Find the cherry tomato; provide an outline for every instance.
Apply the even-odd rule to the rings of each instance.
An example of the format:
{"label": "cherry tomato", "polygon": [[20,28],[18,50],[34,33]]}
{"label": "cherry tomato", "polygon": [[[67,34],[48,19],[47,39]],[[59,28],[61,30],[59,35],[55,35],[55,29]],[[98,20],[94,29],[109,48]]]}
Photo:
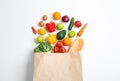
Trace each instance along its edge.
{"label": "cherry tomato", "polygon": [[54,47],[53,49],[54,53],[59,53],[59,47],[55,46]]}
{"label": "cherry tomato", "polygon": [[56,46],[58,47],[62,47],[63,46],[63,42],[61,41],[57,41]]}
{"label": "cherry tomato", "polygon": [[77,21],[75,21],[74,25],[79,28],[82,24],[78,19]]}
{"label": "cherry tomato", "polygon": [[66,51],[65,47],[62,47],[59,49],[60,53],[65,53]]}

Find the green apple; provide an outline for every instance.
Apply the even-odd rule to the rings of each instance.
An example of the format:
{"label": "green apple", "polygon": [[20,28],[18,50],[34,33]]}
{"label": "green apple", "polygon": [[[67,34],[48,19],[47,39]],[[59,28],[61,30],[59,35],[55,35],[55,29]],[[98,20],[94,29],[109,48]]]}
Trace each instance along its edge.
{"label": "green apple", "polygon": [[58,30],[62,30],[64,27],[63,23],[58,23],[56,27],[57,27]]}
{"label": "green apple", "polygon": [[44,41],[44,37],[42,36],[38,36],[36,39],[37,43],[45,42]]}
{"label": "green apple", "polygon": [[68,34],[69,37],[71,38],[75,36],[75,32],[74,31],[70,31]]}

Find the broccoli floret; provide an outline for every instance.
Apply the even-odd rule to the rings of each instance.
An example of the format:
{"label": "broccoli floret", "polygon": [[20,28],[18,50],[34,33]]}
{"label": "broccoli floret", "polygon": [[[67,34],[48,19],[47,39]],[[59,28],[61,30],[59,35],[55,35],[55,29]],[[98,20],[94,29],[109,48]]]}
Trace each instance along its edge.
{"label": "broccoli floret", "polygon": [[40,50],[37,46],[34,50],[34,52],[40,52]]}
{"label": "broccoli floret", "polygon": [[52,52],[52,47],[49,43],[45,42],[43,42],[39,43],[39,44],[34,50],[34,52],[48,52],[48,51]]}

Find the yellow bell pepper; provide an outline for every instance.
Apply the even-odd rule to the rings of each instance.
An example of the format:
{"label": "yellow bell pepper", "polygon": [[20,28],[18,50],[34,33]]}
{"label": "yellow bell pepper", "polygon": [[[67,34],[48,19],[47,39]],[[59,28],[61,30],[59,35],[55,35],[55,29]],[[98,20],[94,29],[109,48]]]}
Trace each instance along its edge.
{"label": "yellow bell pepper", "polygon": [[53,44],[56,43],[57,39],[55,34],[49,34],[46,39],[46,40],[49,44]]}

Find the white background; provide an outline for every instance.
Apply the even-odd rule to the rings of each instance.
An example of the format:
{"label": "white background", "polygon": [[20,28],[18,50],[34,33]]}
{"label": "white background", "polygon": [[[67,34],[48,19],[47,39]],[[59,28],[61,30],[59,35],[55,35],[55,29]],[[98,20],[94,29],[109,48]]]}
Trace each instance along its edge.
{"label": "white background", "polygon": [[83,68],[83,75],[84,81],[120,81],[120,35],[119,37],[120,32],[119,23],[120,19],[119,4],[118,0],[0,0],[0,81],[32,81],[33,65],[33,49],[36,45],[34,41],[34,39],[37,37],[31,32],[31,28],[32,24],[36,28],[38,28],[37,25],[40,20],[41,16],[44,14],[51,14],[55,11],[60,11],[64,16],[64,14],[68,14],[69,16],[73,16],[78,19],[80,19],[84,24],[84,22],[88,22],[89,23],[82,37],[84,39],[85,43],[84,47],[81,52],[82,56]]}

